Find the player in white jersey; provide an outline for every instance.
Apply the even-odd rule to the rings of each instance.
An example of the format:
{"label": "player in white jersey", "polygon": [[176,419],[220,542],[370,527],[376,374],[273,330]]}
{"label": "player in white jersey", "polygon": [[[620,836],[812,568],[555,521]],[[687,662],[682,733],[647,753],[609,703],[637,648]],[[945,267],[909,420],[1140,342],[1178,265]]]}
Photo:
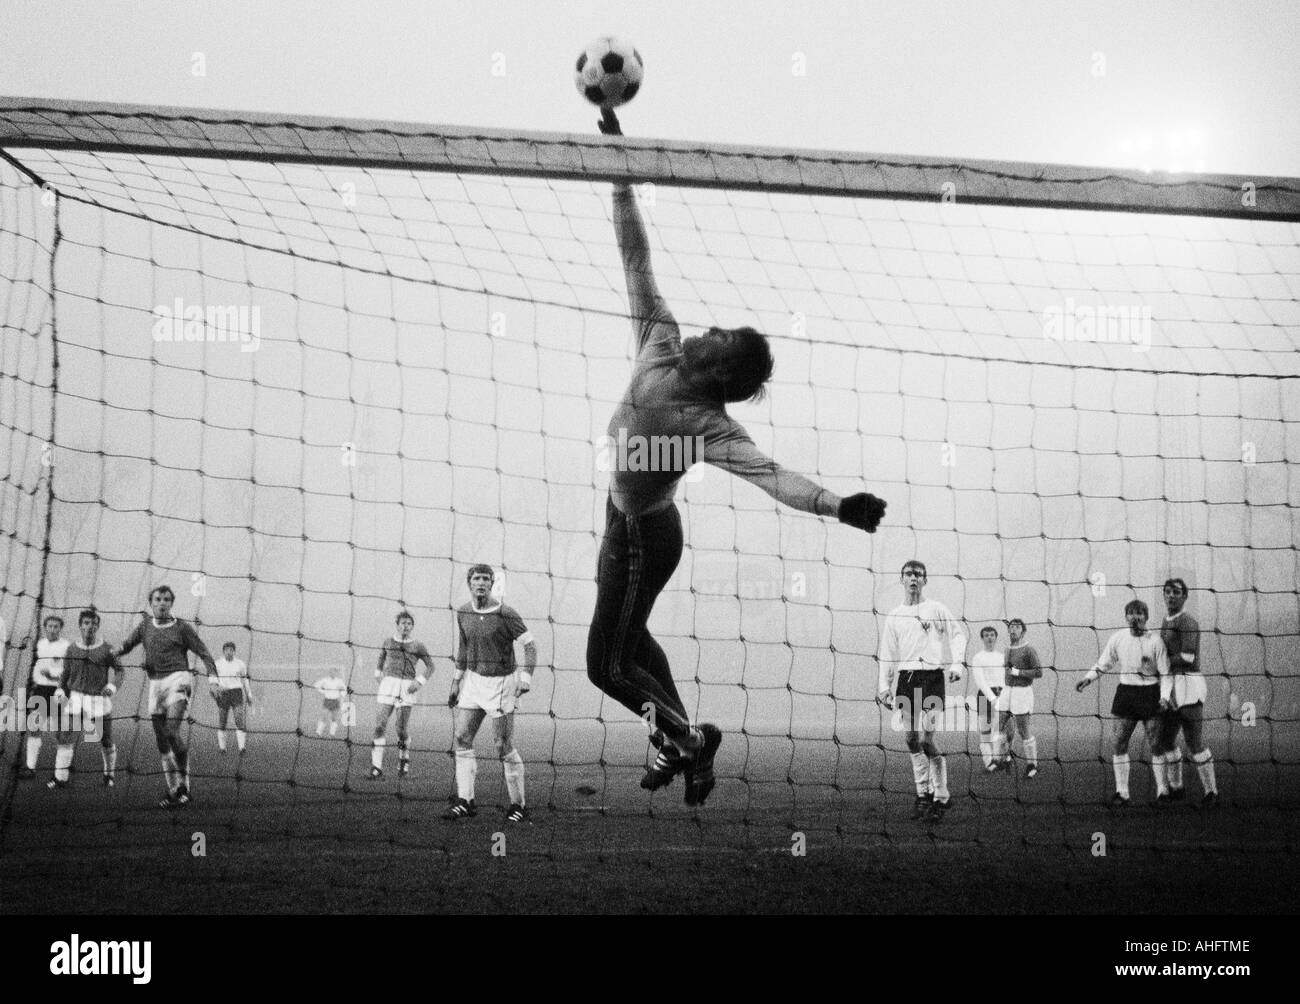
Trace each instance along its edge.
{"label": "player in white jersey", "polygon": [[335,668],[329,671],[328,675],[318,680],[314,686],[323,699],[322,710],[316,729],[316,737],[323,737],[328,718],[329,736],[336,736],[343,699],[347,693],[347,684],[341,671]]}
{"label": "player in white jersey", "polygon": [[215,661],[215,674],[208,677],[209,690],[218,708],[217,740],[219,749],[223,754],[227,751],[226,732],[229,719],[233,713],[238,752],[242,755],[246,752],[247,732],[247,711],[254,704],[246,662],[236,658],[236,645],[232,642],[223,643],[223,657]]}
{"label": "player in white jersey", "polygon": [[[1132,600],[1124,608],[1128,628],[1116,632],[1111,636],[1096,663],[1076,686],[1077,691],[1084,691],[1102,672],[1118,668],[1121,678],[1110,711],[1114,717],[1112,759],[1116,788],[1109,804],[1122,809],[1130,804],[1129,775],[1130,771],[1129,744],[1138,722],[1142,723],[1147,740],[1153,751],[1158,750],[1159,714],[1162,700],[1167,700],[1172,687],[1166,650],[1159,633],[1147,631],[1148,609],[1144,601]],[[1153,774],[1157,789],[1157,798],[1168,793],[1163,764],[1156,761],[1153,754]]]}
{"label": "player in white jersey", "polygon": [[59,615],[46,615],[42,623],[44,634],[37,640],[29,680],[27,699],[25,761],[18,771],[18,777],[27,779],[35,776],[41,747],[43,731],[56,729],[64,696],[59,688],[64,668],[64,661],[70,642],[61,637],[65,622]]}
{"label": "player in white jersey", "polygon": [[927,576],[924,563],[912,559],[903,566],[901,573],[905,601],[886,616],[880,639],[878,702],[902,716],[917,792],[912,819],[936,823],[941,821],[949,805],[946,760],[934,744],[934,734],[944,723],[945,681],[956,683],[961,679],[966,640],[960,625],[942,602],[922,599]]}
{"label": "player in white jersey", "polygon": [[996,727],[999,721],[998,701],[1004,685],[1004,654],[996,648],[998,630],[990,625],[981,629],[980,636],[983,647],[971,657],[970,662],[978,692],[977,696],[978,712],[977,718],[980,735],[980,748],[986,772],[996,772],[1009,762],[1002,757],[1002,730]]}

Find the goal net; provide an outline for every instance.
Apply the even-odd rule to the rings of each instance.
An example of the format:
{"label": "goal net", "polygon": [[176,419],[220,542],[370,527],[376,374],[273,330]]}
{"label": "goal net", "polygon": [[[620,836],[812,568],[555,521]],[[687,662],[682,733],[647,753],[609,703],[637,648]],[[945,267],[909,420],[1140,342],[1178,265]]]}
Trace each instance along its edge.
{"label": "goal net", "polygon": [[[245,756],[217,750],[215,708],[200,674],[190,712],[195,802],[185,818],[155,808],[162,787],[137,650],[115,704],[119,785],[100,790],[97,752],[82,743],[68,791],[46,791],[55,742],[45,734],[35,782],[18,781],[21,724],[4,730],[0,852],[20,858],[38,885],[112,909],[114,855],[200,857],[192,834],[204,834],[209,871],[151,889],[159,905],[196,900],[213,908],[363,908],[416,881],[426,908],[479,908],[459,896],[505,882],[490,871],[505,791],[488,727],[478,736],[480,817],[457,830],[437,818],[454,786],[447,688],[468,567],[485,561],[537,640],[540,667],[515,721],[536,825],[501,844],[562,909],[609,890],[605,909],[647,902],[657,860],[736,881],[765,854],[853,863],[862,848],[901,855],[937,841],[959,856],[1018,849],[1087,856],[1100,830],[1123,849],[1288,855],[1297,806],[1300,393],[1300,185],[1289,179],[1134,174],[1094,169],[882,157],[10,99],[0,103],[0,615],[8,626],[3,692],[23,692],[43,614],[61,614],[72,639],[79,610],[93,603],[113,644],[138,622],[152,586],[166,583],[215,656],[229,640],[249,666],[255,700]],[[602,437],[630,373],[632,338],[610,204],[610,181],[635,183],[661,289],[684,332],[751,324],[771,336],[777,367],[767,399],[731,408],[766,453],[842,495],[869,489],[890,504],[875,536],[790,510],[717,468],[694,467],[679,493],[687,548],[651,619],[693,716],[723,728],[718,789],[703,810],[682,805],[680,783],[650,796],[637,786],[648,756],[644,725],[588,682],[584,662],[609,470]],[[935,832],[910,821],[914,778],[902,734],[875,702],[879,624],[902,597],[898,570],[911,557],[928,565],[927,595],[952,609],[976,651],[980,628],[1021,618],[1046,670],[1034,687],[1038,777],[985,773],[970,676],[951,688],[942,732],[954,809]],[[1204,732],[1230,814],[1110,817],[1112,674],[1082,694],[1073,689],[1137,597],[1162,618],[1161,583],[1186,579],[1208,684]],[[377,650],[404,608],[437,665],[412,719],[413,772],[397,779],[391,725],[386,779],[369,782]],[[340,726],[321,735],[319,680],[336,669],[348,682]],[[1141,729],[1132,749],[1135,801],[1151,794]]]}

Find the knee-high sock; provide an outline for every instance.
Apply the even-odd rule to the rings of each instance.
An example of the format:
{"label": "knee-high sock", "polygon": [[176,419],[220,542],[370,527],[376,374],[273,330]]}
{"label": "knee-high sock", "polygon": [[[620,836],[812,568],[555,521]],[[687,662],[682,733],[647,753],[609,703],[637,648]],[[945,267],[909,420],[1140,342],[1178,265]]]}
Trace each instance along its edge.
{"label": "knee-high sock", "polygon": [[458,748],[455,752],[456,775],[458,796],[468,801],[473,800],[475,796],[475,784],[477,769],[477,761],[473,749],[463,750]]}
{"label": "knee-high sock", "polygon": [[171,751],[160,756],[165,780],[169,794],[174,795],[179,785],[179,773],[175,756]]}
{"label": "knee-high sock", "polygon": [[1164,755],[1154,754],[1151,757],[1151,767],[1158,795],[1166,795],[1170,792],[1165,768],[1166,766]]}
{"label": "knee-high sock", "polygon": [[398,745],[398,750],[399,762],[409,762],[410,756],[409,739],[405,738],[399,738]]}
{"label": "knee-high sock", "polygon": [[1194,755],[1192,759],[1196,763],[1198,773],[1203,789],[1206,793],[1217,793],[1217,785],[1213,757],[1209,747]]}
{"label": "knee-high sock", "polygon": [[37,764],[42,741],[41,735],[37,734],[27,736],[26,745],[26,765],[28,769],[35,770]]}
{"label": "knee-high sock", "polygon": [[172,756],[177,778],[177,784],[188,789],[190,780],[190,758],[188,749],[184,751],[173,749]]}
{"label": "knee-high sock", "polygon": [[980,749],[983,761],[986,769],[993,765],[994,755],[994,745],[992,739],[982,737],[980,743]]}
{"label": "knee-high sock", "polygon": [[1036,737],[1031,736],[1023,740],[1024,755],[1031,765],[1037,766],[1038,760]]}
{"label": "knee-high sock", "polygon": [[1183,766],[1181,750],[1176,747],[1166,754],[1166,772],[1171,789],[1182,789],[1184,785],[1183,776]]}
{"label": "knee-high sock", "polygon": [[1130,795],[1129,786],[1130,758],[1126,752],[1125,754],[1115,754],[1112,759],[1116,788],[1116,792],[1127,799]]}
{"label": "knee-high sock", "polygon": [[117,756],[117,751],[115,745],[103,745],[101,748],[104,774],[111,777],[114,776]]}
{"label": "knee-high sock", "polygon": [[237,729],[236,732],[237,747],[240,752],[244,752],[246,748],[247,735],[246,731]]}
{"label": "knee-high sock", "polygon": [[502,760],[505,783],[511,804],[525,805],[525,766],[522,757],[517,750],[511,750]]}
{"label": "knee-high sock", "polygon": [[1001,761],[1007,754],[1007,744],[1005,735],[1001,732],[995,729],[991,734],[991,741],[993,756],[995,761]]}
{"label": "knee-high sock", "polygon": [[329,724],[329,732],[330,736],[336,736],[338,721],[331,721]]}
{"label": "knee-high sock", "polygon": [[226,737],[224,729],[219,728],[217,732],[217,741],[218,747],[221,752],[225,752],[227,748]]}
{"label": "knee-high sock", "polygon": [[931,785],[930,766],[931,762],[924,752],[910,753],[912,763],[917,796],[922,797],[932,793]]}
{"label": "knee-high sock", "polygon": [[371,757],[373,767],[377,769],[382,769],[383,765],[384,751],[387,740],[383,737],[374,739],[373,743]]}
{"label": "knee-high sock", "polygon": [[54,777],[58,780],[65,782],[69,780],[71,766],[74,756],[74,745],[60,743],[56,749]]}
{"label": "knee-high sock", "polygon": [[929,758],[929,763],[931,779],[931,783],[936,801],[945,802],[949,800],[949,792],[947,783],[946,756],[941,755]]}

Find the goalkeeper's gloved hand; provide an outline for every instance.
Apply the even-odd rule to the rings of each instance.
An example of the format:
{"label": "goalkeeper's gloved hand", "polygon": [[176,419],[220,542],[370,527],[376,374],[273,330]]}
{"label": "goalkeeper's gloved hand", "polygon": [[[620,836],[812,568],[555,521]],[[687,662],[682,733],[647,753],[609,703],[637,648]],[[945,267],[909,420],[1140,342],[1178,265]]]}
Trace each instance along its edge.
{"label": "goalkeeper's gloved hand", "polygon": [[603,135],[622,136],[621,126],[615,113],[612,108],[603,109],[602,117],[598,122],[598,128]]}
{"label": "goalkeeper's gloved hand", "polygon": [[843,499],[840,505],[838,517],[841,522],[873,534],[885,513],[887,505],[885,501],[867,493],[860,493]]}

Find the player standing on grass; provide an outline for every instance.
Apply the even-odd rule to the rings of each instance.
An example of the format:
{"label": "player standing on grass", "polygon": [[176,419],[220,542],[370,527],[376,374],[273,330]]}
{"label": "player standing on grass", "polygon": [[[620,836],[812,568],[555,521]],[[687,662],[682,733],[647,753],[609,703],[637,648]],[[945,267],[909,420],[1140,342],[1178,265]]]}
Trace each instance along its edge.
{"label": "player standing on grass", "polygon": [[59,615],[46,615],[42,623],[44,635],[37,640],[33,655],[33,663],[30,671],[27,698],[29,705],[33,697],[38,699],[31,716],[26,709],[19,709],[25,729],[36,728],[26,733],[25,761],[18,771],[18,778],[35,778],[44,729],[56,729],[59,718],[58,704],[62,701],[58,690],[63,668],[63,661],[69,646],[68,640],[60,637],[65,623]]}
{"label": "player standing on grass", "polygon": [[1116,789],[1109,804],[1122,809],[1130,804],[1129,775],[1130,771],[1129,744],[1137,725],[1141,723],[1152,751],[1152,768],[1157,790],[1157,802],[1167,800],[1168,792],[1162,764],[1156,760],[1155,752],[1159,747],[1158,729],[1162,690],[1168,687],[1169,667],[1165,647],[1158,633],[1147,631],[1148,609],[1143,601],[1133,599],[1123,609],[1129,627],[1116,632],[1110,637],[1097,662],[1076,685],[1076,690],[1082,692],[1103,672],[1119,667],[1120,679],[1110,711],[1114,717],[1112,758]]}
{"label": "player standing on grass", "polygon": [[1026,627],[1023,621],[1017,618],[1008,622],[1010,645],[1005,657],[1005,688],[1001,695],[999,709],[1000,716],[999,731],[1003,741],[1006,761],[1009,769],[1011,747],[1015,732],[1019,733],[1026,762],[1024,777],[1030,781],[1038,775],[1038,762],[1036,738],[1029,733],[1029,719],[1034,710],[1033,681],[1042,677],[1041,665],[1035,649],[1024,642]]}
{"label": "player standing on grass", "polygon": [[247,664],[236,657],[236,644],[227,641],[223,646],[223,658],[216,661],[216,675],[208,679],[211,694],[218,707],[217,741],[220,752],[224,754],[227,749],[225,733],[229,717],[233,713],[238,751],[242,755],[246,752],[247,729],[247,708],[251,708],[253,704]]}
{"label": "player standing on grass", "polygon": [[[460,820],[477,814],[474,796],[477,763],[472,743],[485,717],[492,719],[494,744],[502,766],[510,804],[505,818],[512,823],[528,822],[525,794],[525,765],[513,742],[516,699],[529,691],[536,664],[536,644],[518,613],[500,601],[494,602],[491,592],[495,577],[492,566],[477,564],[468,571],[467,580],[472,599],[457,610],[458,643],[455,675],[448,704],[454,708],[454,732],[457,796],[443,815],[446,820]],[[516,672],[514,646],[517,641],[524,646],[525,666]]]}
{"label": "player standing on grass", "polygon": [[341,703],[347,691],[347,685],[341,671],[336,668],[330,670],[329,674],[315,682],[314,687],[321,695],[323,703],[321,717],[317,720],[316,737],[322,737],[328,717],[329,735],[333,738],[337,732]]}
{"label": "player standing on grass", "polygon": [[980,747],[986,772],[994,773],[1006,764],[1002,757],[1001,742],[1004,738],[999,727],[999,696],[1003,690],[1005,678],[1005,655],[996,649],[998,633],[994,626],[986,626],[979,632],[983,647],[972,656],[970,661],[978,691],[978,726],[981,734]]}
{"label": "player standing on grass", "polygon": [[[606,527],[598,562],[596,603],[587,646],[587,675],[598,688],[640,717],[652,713],[652,741],[660,751],[641,783],[650,791],[669,783],[677,772],[686,772],[686,804],[703,804],[715,785],[713,766],[722,735],[714,724],[692,727],[664,652],[645,626],[656,600],[680,561],[683,545],[681,518],[673,499],[677,484],[691,464],[702,460],[749,481],[786,505],[873,532],[883,516],[886,503],[866,493],[843,499],[762,455],[744,428],[726,413],[726,404],[760,397],[775,365],[767,338],[750,327],[729,330],[713,327],[701,336],[683,340],[677,324],[661,296],[652,271],[647,235],[630,186],[619,184],[614,187],[613,219],[627,284],[631,319],[636,339],[636,356],[631,380],[608,426],[614,442],[676,444],[678,463],[658,464],[614,463],[606,511]],[[613,111],[606,111],[599,127],[606,135],[622,135]],[[694,446],[703,443],[701,457]]]}
{"label": "player standing on grass", "polygon": [[147,703],[168,791],[159,804],[163,808],[178,808],[191,803],[189,747],[180,734],[192,692],[192,672],[188,657],[191,652],[203,663],[210,678],[216,674],[215,661],[191,624],[172,616],[174,594],[170,587],[162,585],[152,590],[149,597],[151,610],[113,653],[119,659],[143,643],[144,649],[144,669],[149,679]]}
{"label": "player standing on grass", "polygon": [[1203,791],[1202,807],[1211,808],[1217,803],[1218,797],[1213,755],[1203,741],[1203,713],[1207,690],[1199,659],[1200,629],[1198,623],[1184,608],[1188,594],[1187,584],[1180,578],[1171,578],[1164,583],[1163,596],[1167,610],[1161,630],[1161,637],[1167,653],[1172,684],[1162,706],[1158,751],[1153,753],[1156,764],[1163,763],[1171,800],[1181,800],[1184,796],[1182,776],[1182,757],[1178,747],[1178,733],[1182,731],[1197,768]]}
{"label": "player standing on grass", "polygon": [[93,607],[81,611],[78,622],[81,641],[69,643],[64,660],[60,686],[68,698],[58,739],[54,775],[47,788],[60,789],[68,786],[77,743],[83,735],[100,734],[104,787],[114,787],[115,781],[116,749],[113,742],[111,700],[123,682],[124,670],[109,644],[98,639],[100,616]]}
{"label": "player standing on grass", "polygon": [[960,682],[966,642],[961,626],[943,603],[922,598],[927,578],[926,566],[918,560],[905,562],[900,575],[904,590],[904,602],[886,616],[880,639],[878,703],[901,713],[913,767],[916,795],[912,818],[938,824],[943,818],[951,801],[947,783],[946,758],[937,750],[933,734],[942,726],[945,709],[945,682]]}
{"label": "player standing on grass", "polygon": [[[434,670],[431,657],[425,645],[411,638],[415,623],[413,615],[404,610],[396,616],[397,634],[382,641],[375,675],[380,684],[376,698],[377,708],[370,780],[382,779],[387,724],[394,708],[398,711],[397,725],[399,760],[399,777],[407,776],[410,768],[410,750],[409,723],[412,710],[418,699],[418,693]],[[421,675],[416,668],[419,661],[424,663],[427,673]]]}

